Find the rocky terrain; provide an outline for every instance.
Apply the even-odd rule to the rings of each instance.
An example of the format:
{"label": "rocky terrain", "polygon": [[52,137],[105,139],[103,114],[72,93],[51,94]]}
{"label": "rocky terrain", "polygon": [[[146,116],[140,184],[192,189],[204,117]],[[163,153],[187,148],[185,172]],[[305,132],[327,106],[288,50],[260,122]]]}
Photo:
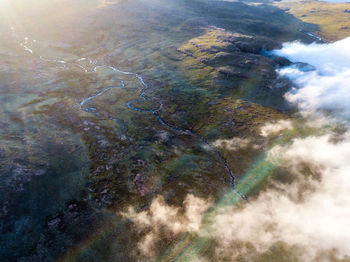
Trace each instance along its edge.
{"label": "rocky terrain", "polygon": [[[6,182],[1,185],[1,216],[0,257],[5,261],[149,261],[135,247],[144,232],[137,230],[131,221],[119,214],[131,205],[138,211],[147,210],[156,196],[162,196],[169,205],[181,205],[188,194],[217,200],[234,187],[232,180],[237,182],[272,142],[261,134],[261,129],[266,123],[291,118],[295,109],[285,101],[283,95],[292,86],[288,80],[277,75],[276,69],[291,63],[287,59],[270,55],[269,51],[280,48],[283,42],[297,39],[309,43],[316,39],[306,33],[316,28],[268,3],[213,1],[95,1],[77,2],[66,8],[63,0],[48,6],[38,6],[36,10],[17,8],[25,27],[11,17],[1,21],[1,29],[7,37],[0,48],[0,96],[1,132],[0,161],[1,178]],[[183,236],[166,236],[159,249],[159,255]],[[261,183],[241,199],[253,197],[269,183]],[[59,15],[53,12],[56,3],[64,11]],[[39,11],[45,14],[38,19]]]}

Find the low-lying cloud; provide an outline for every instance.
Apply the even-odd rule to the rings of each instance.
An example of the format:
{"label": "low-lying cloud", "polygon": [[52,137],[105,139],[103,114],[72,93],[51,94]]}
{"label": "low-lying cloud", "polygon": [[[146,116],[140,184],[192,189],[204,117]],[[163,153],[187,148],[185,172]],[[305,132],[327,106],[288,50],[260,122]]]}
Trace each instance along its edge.
{"label": "low-lying cloud", "polygon": [[198,232],[201,225],[202,217],[212,204],[212,202],[210,201],[195,197],[192,195],[188,195],[184,201],[182,208],[177,207],[166,204],[162,196],[158,196],[153,200],[149,210],[137,213],[132,206],[126,212],[122,213],[123,216],[131,220],[135,223],[139,230],[145,230],[149,232],[139,241],[138,246],[139,251],[146,257],[151,257],[155,255],[154,250],[154,245],[163,237],[175,236],[180,233],[189,232]]}
{"label": "low-lying cloud", "polygon": [[331,44],[320,44],[314,43],[310,45],[305,45],[298,42],[288,43],[284,44],[282,49],[272,52],[277,55],[286,57],[294,62],[306,63],[313,66],[314,70],[310,67],[300,64],[296,64],[292,66],[280,69],[280,74],[289,78],[295,82],[296,87],[286,95],[287,100],[293,103],[297,103],[302,111],[310,113],[314,113],[318,109],[323,109],[336,110],[338,114],[345,118],[349,119],[350,115],[350,106],[349,102],[350,96],[350,38],[345,39]]}
{"label": "low-lying cloud", "polygon": [[247,138],[243,138],[235,137],[231,139],[218,139],[212,143],[214,147],[223,148],[228,149],[226,150],[236,151],[240,149],[245,148],[249,146],[251,142],[251,140]]}
{"label": "low-lying cloud", "polygon": [[261,127],[260,132],[261,135],[265,137],[279,133],[287,129],[291,129],[293,128],[292,121],[290,120],[279,120],[279,121],[268,123],[267,123]]}
{"label": "low-lying cloud", "polygon": [[[298,247],[302,251],[299,255],[300,261],[315,261],[325,252],[333,251],[341,258],[350,257],[350,179],[348,175],[350,167],[350,133],[345,133],[343,142],[333,143],[331,134],[318,137],[310,137],[303,139],[296,139],[291,146],[279,146],[272,149],[270,155],[272,161],[283,159],[283,167],[288,167],[297,179],[294,183],[286,185],[279,185],[277,190],[270,190],[260,195],[257,200],[253,201],[237,212],[234,207],[230,211],[217,216],[216,223],[214,227],[220,243],[226,243],[223,248],[229,248],[235,241],[248,242],[261,252],[265,252],[274,244],[280,241],[292,246]],[[304,163],[312,163],[309,167],[311,172],[320,174],[318,176],[306,176],[302,167]],[[323,261],[329,261],[325,257]]]}
{"label": "low-lying cloud", "polygon": [[[148,233],[140,240],[138,247],[142,254],[146,256],[151,256],[154,245],[163,237],[165,231],[169,235],[175,235],[186,232],[196,233],[200,236],[208,236],[216,241],[215,256],[216,261],[230,260],[235,261],[240,257],[248,256],[252,253],[261,254],[268,252],[270,248],[279,243],[284,243],[299,261],[338,261],[331,259],[331,254],[340,259],[350,258],[350,181],[348,174],[350,167],[350,132],[342,136],[342,141],[334,143],[332,135],[316,136],[295,140],[291,145],[274,147],[269,153],[270,161],[275,161],[290,169],[295,178],[294,182],[290,184],[276,184],[276,189],[266,191],[260,194],[258,198],[245,204],[239,208],[235,206],[225,206],[218,209],[209,226],[202,224],[205,213],[214,205],[211,201],[188,195],[181,209],[167,204],[162,197],[155,198],[148,211],[137,213],[131,208],[122,215],[127,218],[132,220],[139,229],[149,229]],[[302,167],[304,163],[312,163],[309,167],[309,172],[319,175],[311,176],[306,176]]]}

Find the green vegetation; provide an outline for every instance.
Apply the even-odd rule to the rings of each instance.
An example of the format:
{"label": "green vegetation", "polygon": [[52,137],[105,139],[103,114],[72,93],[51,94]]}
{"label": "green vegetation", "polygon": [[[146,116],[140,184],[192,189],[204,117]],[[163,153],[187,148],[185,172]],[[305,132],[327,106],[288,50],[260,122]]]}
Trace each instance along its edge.
{"label": "green vegetation", "polygon": [[287,12],[295,16],[303,21],[307,23],[318,25],[319,29],[313,32],[327,41],[334,41],[342,39],[350,36],[350,14],[344,11],[350,9],[350,3],[333,3],[322,1],[318,1],[310,0],[308,1],[285,1],[279,2],[275,5],[281,8],[287,10]]}
{"label": "green vegetation", "polygon": [[[12,226],[37,214],[28,213],[4,214],[4,222],[13,224],[5,238],[0,239],[9,260],[20,257],[23,261],[51,261],[65,254],[62,261],[131,261],[139,259],[136,246],[141,233],[134,229],[132,223],[114,214],[132,205],[138,211],[147,209],[155,196],[162,195],[167,203],[181,205],[188,194],[217,200],[230,189],[230,178],[218,153],[206,144],[215,145],[221,140],[240,139],[247,142],[246,146],[234,150],[223,146],[214,146],[227,160],[227,164],[238,180],[260,155],[262,150],[269,147],[273,142],[260,136],[260,128],[267,122],[289,118],[293,110],[285,103],[283,95],[289,87],[289,82],[277,78],[275,70],[279,62],[263,55],[263,51],[277,48],[285,41],[308,38],[297,29],[304,23],[278,8],[264,4],[256,5],[241,2],[184,0],[170,1],[78,1],[65,7],[63,0],[59,6],[63,12],[50,11],[26,14],[26,10],[21,10],[19,17],[23,16],[23,27],[14,22],[16,33],[14,37],[9,18],[2,29],[6,45],[0,46],[1,76],[0,108],[1,146],[0,150],[2,178],[12,174],[20,164],[22,169],[33,171],[32,182],[26,179],[27,193],[40,188],[44,196],[50,195],[53,184],[60,183],[59,191],[40,207],[40,215],[31,222],[41,226],[36,230],[24,227],[26,233],[13,234]],[[107,67],[111,66],[140,74],[149,87],[144,94],[148,99],[140,100],[141,82],[132,74],[124,74]],[[8,190],[3,195],[10,204],[20,199],[26,206],[25,194]],[[55,174],[43,180],[33,172],[44,168]],[[157,113],[171,128],[161,123],[151,111],[158,109],[162,102],[162,108]],[[165,238],[162,245],[168,247],[177,239]],[[267,186],[262,182],[251,195],[257,194]],[[23,50],[23,40],[34,53]],[[96,97],[90,98],[109,87],[115,87]],[[128,101],[141,111],[132,110],[127,105]],[[81,2],[90,4],[80,9]],[[189,129],[201,136],[190,134]],[[120,88],[122,79],[126,86]]]}

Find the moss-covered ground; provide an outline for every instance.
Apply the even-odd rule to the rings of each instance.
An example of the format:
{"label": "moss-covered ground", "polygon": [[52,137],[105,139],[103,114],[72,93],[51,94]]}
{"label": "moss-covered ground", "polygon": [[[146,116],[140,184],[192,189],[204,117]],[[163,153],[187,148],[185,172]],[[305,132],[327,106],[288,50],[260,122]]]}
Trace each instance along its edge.
{"label": "moss-covered ground", "polygon": [[[265,123],[290,118],[294,110],[284,101],[283,94],[289,89],[289,82],[278,78],[275,70],[281,63],[264,55],[264,51],[280,47],[283,42],[293,40],[310,41],[309,37],[298,30],[303,25],[306,29],[310,26],[278,8],[263,3],[257,5],[241,2],[213,1],[92,1],[80,9],[78,1],[59,12],[47,11],[44,16],[41,9],[26,16],[26,9],[21,11],[24,26],[13,23],[17,33],[12,32],[8,16],[1,25],[5,37],[1,46],[0,133],[0,156],[5,156],[6,161],[1,160],[2,177],[21,171],[30,180],[15,182],[26,184],[30,194],[40,187],[45,196],[50,195],[54,181],[60,185],[43,206],[36,206],[36,199],[26,202],[26,194],[11,191],[1,204],[6,212],[7,199],[21,199],[23,205],[40,207],[40,215],[34,219],[35,212],[17,215],[4,212],[1,217],[6,225],[0,240],[2,255],[9,261],[19,258],[23,261],[52,261],[62,256],[62,261],[135,261],[140,258],[135,247],[142,233],[134,229],[132,223],[114,214],[132,205],[138,211],[147,209],[155,196],[162,195],[167,203],[181,205],[188,194],[217,200],[232,188],[222,159],[204,140],[219,151],[238,180],[273,141],[261,136],[260,129]],[[149,99],[143,101],[139,96],[143,87],[135,75],[117,72],[107,66],[138,73],[149,86],[144,95]],[[238,141],[248,141],[244,147],[235,149],[221,146],[219,141]],[[157,113],[168,125],[183,130],[191,130],[201,137],[166,126],[150,111],[158,109],[161,102],[163,106]],[[54,174],[41,183],[39,172],[43,168]],[[92,99],[81,105],[82,101],[109,87],[116,87]],[[262,183],[249,195],[253,197],[268,185]],[[10,231],[16,223],[25,225],[21,232]],[[164,239],[163,247],[170,246],[175,239]],[[32,230],[26,220],[41,226],[36,230]],[[19,44],[24,41],[33,53],[28,52]],[[131,106],[145,111],[135,111],[126,105],[131,100]],[[67,61],[65,65],[57,61],[61,59]],[[39,23],[32,17],[41,17]],[[272,257],[266,253],[266,261]],[[121,79],[126,85],[121,88]]]}
{"label": "moss-covered ground", "polygon": [[324,1],[316,1],[313,0],[309,1],[282,1],[277,3],[276,6],[280,7],[301,20],[307,23],[318,25],[318,29],[312,32],[314,33],[323,39],[331,42],[339,40],[350,36],[350,13],[345,12],[350,9],[350,3],[332,3]]}

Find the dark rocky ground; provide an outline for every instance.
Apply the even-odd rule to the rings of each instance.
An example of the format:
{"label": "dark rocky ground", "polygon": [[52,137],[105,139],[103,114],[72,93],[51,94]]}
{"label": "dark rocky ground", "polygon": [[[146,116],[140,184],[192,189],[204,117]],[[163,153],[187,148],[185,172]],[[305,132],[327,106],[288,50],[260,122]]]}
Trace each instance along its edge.
{"label": "dark rocky ground", "polygon": [[[257,5],[246,2],[204,1],[139,1],[135,0],[103,5],[102,1],[88,1],[82,9],[79,1],[63,9],[60,15],[51,10],[58,1],[40,11],[40,24],[36,19],[38,10],[20,10],[26,29],[20,27],[13,38],[9,20],[2,21],[2,30],[6,36],[1,49],[1,80],[0,87],[2,106],[0,160],[1,177],[6,183],[1,185],[0,250],[1,261],[136,261],[141,258],[135,247],[140,235],[131,222],[115,214],[129,206],[134,206],[138,210],[145,210],[156,195],[162,195],[169,204],[180,205],[188,193],[201,197],[217,199],[230,189],[230,182],[222,161],[215,152],[206,149],[202,140],[192,134],[174,130],[162,124],[153,113],[130,110],[125,104],[132,99],[134,107],[155,110],[162,101],[163,107],[157,114],[171,126],[183,130],[191,130],[210,143],[220,139],[231,139],[237,137],[251,141],[251,146],[237,151],[220,149],[237,180],[259,155],[266,142],[260,135],[260,127],[267,122],[290,117],[294,109],[284,102],[283,95],[291,85],[287,80],[278,78],[275,69],[288,64],[286,59],[266,56],[266,51],[279,48],[283,42],[297,39],[307,42],[314,40],[300,31],[314,28],[264,1]],[[140,83],[135,76],[116,73],[106,67],[94,73],[93,66],[102,64],[141,74],[149,88],[144,92],[149,100],[140,100]],[[125,81],[125,88],[112,90],[88,102],[89,113],[78,105],[82,100],[121,80]],[[28,45],[34,52],[25,52],[17,41],[29,36]],[[66,67],[60,67],[53,59],[70,61]],[[87,68],[90,73],[83,72],[79,66]],[[166,247],[174,240],[165,239]],[[52,59],[46,61],[39,56]],[[253,144],[261,145],[254,149]]]}

